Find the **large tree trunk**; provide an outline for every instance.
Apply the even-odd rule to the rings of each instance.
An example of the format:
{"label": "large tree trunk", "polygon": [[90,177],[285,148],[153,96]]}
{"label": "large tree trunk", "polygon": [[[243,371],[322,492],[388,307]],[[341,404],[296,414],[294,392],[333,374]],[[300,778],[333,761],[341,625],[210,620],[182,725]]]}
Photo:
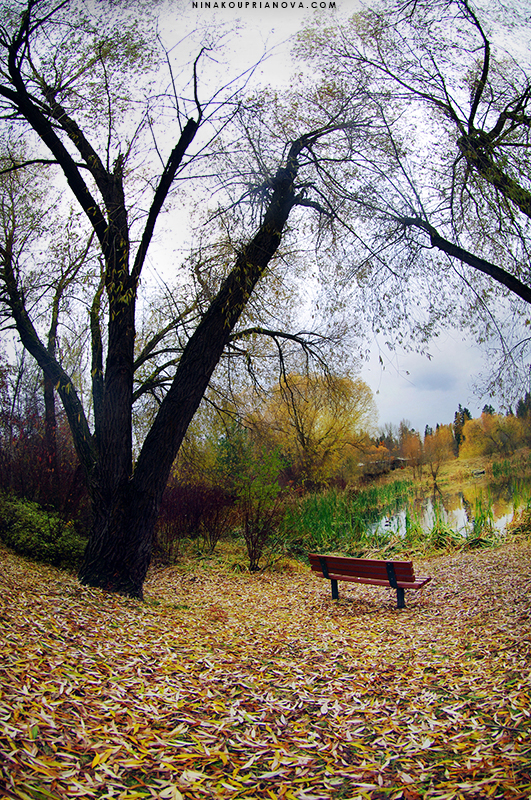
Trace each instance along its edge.
{"label": "large tree trunk", "polygon": [[294,143],[287,160],[287,167],[278,170],[270,203],[259,230],[247,246],[237,256],[234,268],[223,284],[188,343],[181,358],[171,387],[163,401],[141,451],[131,479],[126,481],[120,464],[116,459],[101,452],[93,483],[92,496],[94,515],[92,532],[79,576],[82,583],[142,598],[142,587],[150,561],[154,528],[163,494],[173,462],[189,425],[203,397],[211,377],[235,326],[255,287],[275,253],[281,240],[283,229],[296,199],[293,184],[298,168],[297,157],[306,140],[302,139]]}
{"label": "large tree trunk", "polygon": [[81,582],[87,585],[100,587],[115,592],[141,599],[143,598],[143,584],[150,561],[154,530],[158,509],[134,492],[132,482],[111,494],[94,489],[92,499],[93,520],[91,534],[79,575]]}

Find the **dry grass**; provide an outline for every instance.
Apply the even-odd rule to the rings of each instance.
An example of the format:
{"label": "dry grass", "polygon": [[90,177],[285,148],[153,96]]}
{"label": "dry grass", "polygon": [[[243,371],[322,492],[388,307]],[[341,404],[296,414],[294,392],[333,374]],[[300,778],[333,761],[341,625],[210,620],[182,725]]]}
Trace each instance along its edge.
{"label": "dry grass", "polygon": [[530,675],[531,545],[527,539],[518,537],[501,548],[441,556],[416,565],[417,572],[434,576],[423,595],[406,596],[407,609],[398,611],[393,591],[340,583],[341,600],[332,603],[329,584],[306,570],[253,575],[202,567],[196,561],[151,572],[144,604],[79,586],[73,577],[49,567],[33,565],[0,549],[2,661],[0,708],[0,783],[5,797],[26,798],[188,798],[270,798],[274,800],[316,800],[320,798],[421,799],[486,798],[522,800],[531,796]]}
{"label": "dry grass", "polygon": [[[503,456],[481,456],[466,458],[453,458],[441,464],[437,479],[437,486],[443,492],[457,493],[462,491],[473,494],[479,490],[486,490],[495,480],[492,467],[493,462],[502,462],[507,461],[511,466],[513,476],[519,476],[526,480],[530,477],[530,458],[531,452],[528,447],[523,447],[509,457]],[[378,479],[382,483],[392,483],[397,480],[408,480],[412,482],[414,492],[423,495],[429,495],[433,488],[433,482],[428,465],[424,465],[421,479],[416,478],[412,467],[391,472]],[[484,471],[484,475],[478,474]]]}

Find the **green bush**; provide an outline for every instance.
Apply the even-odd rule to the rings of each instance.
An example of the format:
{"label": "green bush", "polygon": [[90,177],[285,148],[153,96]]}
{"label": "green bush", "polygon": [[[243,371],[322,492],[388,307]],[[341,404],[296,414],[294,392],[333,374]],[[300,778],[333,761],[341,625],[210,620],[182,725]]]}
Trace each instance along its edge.
{"label": "green bush", "polygon": [[0,538],[9,547],[19,553],[37,561],[41,561],[66,568],[75,568],[80,564],[87,541],[77,533],[72,522],[66,522],[57,515],[45,511],[35,503],[10,497],[0,496]]}

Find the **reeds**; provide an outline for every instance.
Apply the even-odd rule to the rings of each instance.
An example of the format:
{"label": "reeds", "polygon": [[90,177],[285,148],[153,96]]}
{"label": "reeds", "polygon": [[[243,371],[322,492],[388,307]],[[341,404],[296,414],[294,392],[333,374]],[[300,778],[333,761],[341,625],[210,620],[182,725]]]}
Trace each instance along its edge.
{"label": "reeds", "polygon": [[435,503],[433,507],[434,511],[434,519],[433,524],[426,537],[426,541],[427,549],[442,550],[449,550],[459,548],[463,541],[463,537],[448,523],[444,509],[440,503]]}
{"label": "reeds", "polygon": [[410,481],[397,481],[390,484],[373,486],[358,492],[333,490],[317,494],[307,495],[288,508],[283,523],[284,540],[288,549],[301,554],[305,552],[342,552],[352,555],[363,555],[372,550],[389,549],[392,539],[396,537],[396,532],[375,527],[384,514],[394,514],[406,501],[411,488]]}
{"label": "reeds", "polygon": [[[292,504],[283,521],[283,538],[286,551],[299,555],[315,552],[340,553],[357,557],[370,556],[378,557],[422,555],[436,552],[494,546],[500,542],[501,534],[495,527],[492,496],[480,494],[475,502],[472,518],[463,531],[457,531],[449,522],[442,501],[433,504],[433,517],[428,527],[424,522],[412,496],[412,484],[408,481],[398,481],[393,484],[377,485],[358,492],[333,490],[304,497]],[[392,523],[400,509],[406,509],[398,527]],[[527,507],[531,518],[531,502]]]}
{"label": "reeds", "polygon": [[488,493],[486,499],[481,492],[476,498],[474,506],[474,512],[471,525],[467,526],[464,545],[465,549],[472,549],[491,546],[497,543],[499,538],[494,523],[493,505],[491,496]]}

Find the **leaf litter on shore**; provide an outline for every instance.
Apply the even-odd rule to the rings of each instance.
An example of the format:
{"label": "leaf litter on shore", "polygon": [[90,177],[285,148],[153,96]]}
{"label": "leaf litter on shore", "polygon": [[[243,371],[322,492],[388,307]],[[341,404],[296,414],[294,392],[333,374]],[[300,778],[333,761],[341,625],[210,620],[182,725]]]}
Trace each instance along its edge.
{"label": "leaf litter on shore", "polygon": [[407,608],[398,611],[394,591],[340,583],[341,600],[331,601],[329,583],[302,568],[291,574],[241,574],[191,564],[152,570],[146,583],[146,603],[79,586],[74,576],[0,551],[0,787],[5,797],[36,800],[71,798],[193,800],[205,798],[269,798],[273,800],[322,800],[334,798],[467,800],[481,798],[516,800],[531,797],[531,691],[529,661],[531,646],[531,543],[521,536],[498,548],[440,556],[415,566],[434,578],[422,594],[406,593]]}

